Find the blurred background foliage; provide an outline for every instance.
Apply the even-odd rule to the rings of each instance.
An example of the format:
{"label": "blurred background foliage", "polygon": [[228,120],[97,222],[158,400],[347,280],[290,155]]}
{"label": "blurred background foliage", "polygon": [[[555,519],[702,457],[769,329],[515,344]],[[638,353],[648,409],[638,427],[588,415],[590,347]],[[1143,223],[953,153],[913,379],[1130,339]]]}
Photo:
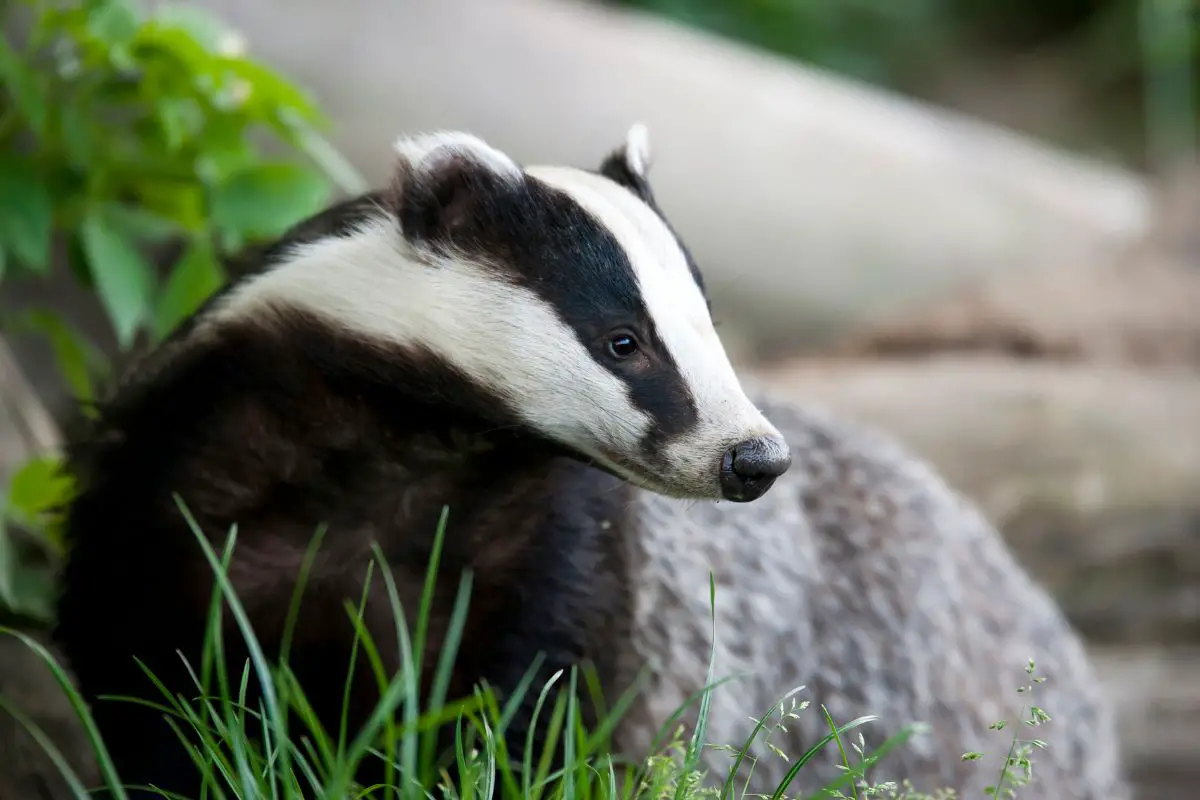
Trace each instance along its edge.
{"label": "blurred background foliage", "polygon": [[[151,12],[127,0],[56,3],[38,1],[5,4],[5,36],[0,41],[0,283],[46,279],[58,265],[99,298],[121,350],[162,339],[224,281],[222,258],[249,243],[272,237],[327,203],[335,180],[357,180],[318,132],[327,123],[305,93],[266,66],[247,57],[239,36],[196,7],[159,4]],[[15,615],[45,618],[51,565],[29,541],[57,551],[54,512],[71,490],[53,455],[29,460],[12,475],[0,501],[0,606]],[[0,320],[5,335],[45,335],[74,394],[86,404],[108,367],[91,342],[49,309],[35,309]]]}
{"label": "blurred background foliage", "polygon": [[[607,4],[644,9],[761,48],[916,97],[952,105],[979,116],[1035,129],[1028,131],[1059,144],[1138,167],[1153,167],[1166,153],[1178,152],[1180,141],[1195,142],[1197,108],[1193,89],[1200,80],[1200,1],[1191,0],[606,0]],[[1007,107],[1009,103],[1029,103],[1028,82],[1060,87],[1056,112],[1024,126],[1032,112]],[[980,83],[997,84],[991,92],[980,92]]]}

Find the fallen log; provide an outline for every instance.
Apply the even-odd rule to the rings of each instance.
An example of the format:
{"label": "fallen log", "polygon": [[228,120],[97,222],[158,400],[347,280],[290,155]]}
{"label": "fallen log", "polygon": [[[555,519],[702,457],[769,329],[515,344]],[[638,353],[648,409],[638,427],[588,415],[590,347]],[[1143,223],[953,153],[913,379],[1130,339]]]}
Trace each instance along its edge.
{"label": "fallen log", "polygon": [[1200,159],[1183,163],[1158,186],[1153,224],[1146,238],[1128,250],[1078,262],[1035,263],[985,277],[933,299],[900,304],[848,334],[830,350],[846,357],[892,357],[957,352],[989,352],[1038,358],[1149,365],[1180,364],[1200,366],[1200,235],[1196,221],[1200,219]]}
{"label": "fallen log", "polygon": [[1158,260],[1135,264],[1105,263],[1058,265],[1050,269],[1028,268],[988,279],[928,301],[902,305],[881,318],[867,323],[827,350],[833,355],[852,358],[891,358],[940,354],[989,353],[1027,358],[1150,366],[1200,364],[1200,269]]}
{"label": "fallen log", "polygon": [[1125,648],[1117,647],[1091,648],[1091,655],[1117,711],[1124,758],[1137,789],[1137,797],[1146,800],[1193,800],[1200,777],[1200,764],[1196,757],[1200,733],[1200,648],[1161,648],[1147,646]]}

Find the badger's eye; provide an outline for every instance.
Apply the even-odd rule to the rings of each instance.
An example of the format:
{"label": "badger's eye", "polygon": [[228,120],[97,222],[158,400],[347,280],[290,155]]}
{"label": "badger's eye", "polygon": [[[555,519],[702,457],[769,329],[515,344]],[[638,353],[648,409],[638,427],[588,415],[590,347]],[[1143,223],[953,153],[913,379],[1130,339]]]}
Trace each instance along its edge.
{"label": "badger's eye", "polygon": [[635,338],[627,333],[622,333],[611,336],[608,340],[607,345],[609,353],[616,358],[621,359],[627,358],[638,352],[639,346]]}

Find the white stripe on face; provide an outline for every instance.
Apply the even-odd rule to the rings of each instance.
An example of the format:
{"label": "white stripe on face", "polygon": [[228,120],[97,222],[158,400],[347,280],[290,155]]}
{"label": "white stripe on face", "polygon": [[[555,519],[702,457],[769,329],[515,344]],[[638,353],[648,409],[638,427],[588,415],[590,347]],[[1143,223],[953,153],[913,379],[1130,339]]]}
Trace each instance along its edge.
{"label": "white stripe on face", "polygon": [[714,471],[723,451],[736,443],[758,436],[779,436],[777,431],[748,399],[715,331],[703,294],[695,281],[678,241],[657,213],[628,190],[601,176],[572,167],[527,167],[526,173],[570,196],[612,234],[630,259],[643,301],[659,335],[696,402],[699,421],[697,427],[667,445],[667,462],[682,472]]}
{"label": "white stripe on face", "polygon": [[297,248],[282,264],[234,289],[211,311],[205,326],[226,319],[268,318],[273,307],[302,309],[320,317],[333,329],[396,347],[419,346],[440,356],[474,381],[498,395],[534,429],[591,457],[599,457],[601,448],[632,454],[653,423],[647,415],[630,404],[627,386],[593,359],[572,331],[540,297],[528,290],[500,280],[486,267],[446,258],[433,265],[408,258],[394,220],[382,218],[365,223],[351,236],[325,238]]}

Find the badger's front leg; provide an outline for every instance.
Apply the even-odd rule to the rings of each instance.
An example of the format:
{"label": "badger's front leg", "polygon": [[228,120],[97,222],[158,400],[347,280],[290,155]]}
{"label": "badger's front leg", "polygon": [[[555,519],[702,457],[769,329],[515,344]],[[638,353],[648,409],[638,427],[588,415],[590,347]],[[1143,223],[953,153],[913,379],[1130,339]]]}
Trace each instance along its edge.
{"label": "badger's front leg", "polygon": [[[497,605],[489,616],[496,638],[487,651],[481,675],[498,692],[502,709],[524,681],[526,688],[505,731],[504,740],[510,758],[519,765],[527,756],[536,765],[546,750],[549,723],[560,695],[564,701],[571,684],[571,668],[576,668],[575,694],[580,724],[591,733],[600,721],[600,711],[593,702],[588,678],[597,678],[608,706],[626,687],[620,684],[617,661],[621,651],[619,643],[628,639],[629,599],[623,556],[617,537],[626,500],[623,492],[613,491],[616,480],[589,471],[572,478],[580,484],[570,500],[553,509],[544,522],[537,550],[527,561],[522,575],[515,578],[507,602]],[[554,764],[561,764],[565,736],[576,732],[563,730],[558,734],[554,748]],[[534,720],[539,697],[552,678],[554,683]],[[538,668],[526,680],[535,662]]]}

